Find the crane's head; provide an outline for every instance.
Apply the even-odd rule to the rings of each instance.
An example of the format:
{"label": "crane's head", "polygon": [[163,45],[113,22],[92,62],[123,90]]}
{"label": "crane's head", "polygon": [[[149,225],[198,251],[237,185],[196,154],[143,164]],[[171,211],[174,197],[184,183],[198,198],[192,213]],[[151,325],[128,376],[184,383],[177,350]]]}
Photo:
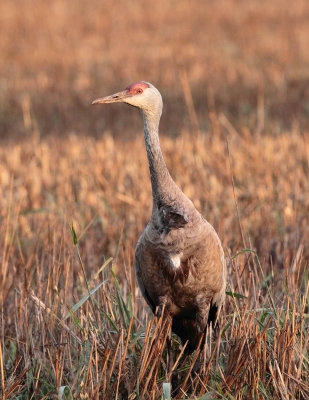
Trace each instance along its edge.
{"label": "crane's head", "polygon": [[160,92],[151,84],[147,82],[142,81],[137,83],[136,83],[129,86],[124,90],[115,94],[94,100],[92,103],[93,105],[119,102],[123,102],[136,107],[146,112],[162,111],[162,98]]}

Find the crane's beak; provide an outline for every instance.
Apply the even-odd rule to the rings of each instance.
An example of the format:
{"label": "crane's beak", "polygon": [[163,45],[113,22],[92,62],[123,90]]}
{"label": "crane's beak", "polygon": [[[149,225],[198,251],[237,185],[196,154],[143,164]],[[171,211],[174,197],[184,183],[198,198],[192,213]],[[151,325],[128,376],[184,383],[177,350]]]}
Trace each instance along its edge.
{"label": "crane's beak", "polygon": [[125,102],[125,99],[129,97],[131,97],[128,91],[126,90],[119,92],[112,95],[97,99],[92,102],[92,105],[101,104],[111,103],[118,102]]}

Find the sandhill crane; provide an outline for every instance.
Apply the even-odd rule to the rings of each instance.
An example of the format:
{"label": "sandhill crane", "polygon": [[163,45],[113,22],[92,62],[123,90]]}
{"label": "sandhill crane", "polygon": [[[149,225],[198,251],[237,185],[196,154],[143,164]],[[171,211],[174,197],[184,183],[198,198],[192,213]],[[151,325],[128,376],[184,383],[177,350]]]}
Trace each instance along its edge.
{"label": "sandhill crane", "polygon": [[144,125],[144,136],[149,166],[152,187],[153,205],[151,219],[139,239],[136,247],[135,258],[135,271],[139,287],[146,301],[154,313],[158,310],[164,309],[172,320],[172,329],[181,339],[182,343],[186,343],[186,354],[190,353],[197,348],[200,338],[206,330],[208,323],[215,322],[225,297],[226,275],[225,258],[221,243],[215,230],[196,209],[193,204],[180,189],[173,180],[167,168],[161,151],[158,130],[163,106],[161,94],[153,85],[147,82],[140,82],[131,85],[121,92],[95,100],[92,104],[99,104],[123,102],[141,109]]}

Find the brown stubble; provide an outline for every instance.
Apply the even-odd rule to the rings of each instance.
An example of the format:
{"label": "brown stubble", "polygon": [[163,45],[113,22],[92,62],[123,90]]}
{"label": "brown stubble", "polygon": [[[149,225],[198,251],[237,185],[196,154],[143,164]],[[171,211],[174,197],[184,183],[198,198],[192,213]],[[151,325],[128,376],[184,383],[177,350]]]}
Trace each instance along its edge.
{"label": "brown stubble", "polygon": [[[143,183],[147,177],[142,138],[133,139],[129,148],[120,140],[106,136],[99,140],[76,138],[61,139],[43,139],[39,153],[32,143],[16,144],[11,150],[11,158],[16,151],[12,197],[5,197],[5,189],[13,185],[2,180],[3,204],[10,201],[12,212],[8,229],[3,225],[2,236],[8,262],[5,285],[7,293],[3,317],[7,321],[2,343],[15,343],[18,350],[14,361],[18,366],[5,372],[6,394],[25,390],[25,386],[15,384],[23,379],[24,369],[33,363],[33,374],[41,382],[51,378],[43,366],[53,364],[55,390],[64,381],[75,394],[90,393],[101,398],[102,393],[134,391],[138,380],[140,390],[147,397],[148,392],[160,394],[160,380],[165,373],[165,352],[161,358],[166,330],[162,322],[146,318],[147,308],[136,289],[132,264],[135,242],[150,213],[150,186]],[[230,136],[230,152],[233,162],[236,195],[244,232],[250,233],[251,248],[258,248],[260,261],[252,252],[237,253],[243,246],[233,199],[233,192],[228,165],[219,161],[226,148],[225,133],[221,138],[202,134],[193,145],[187,135],[173,140],[163,137],[161,141],[169,164],[178,182],[217,229],[225,247],[232,256],[229,262],[229,290],[244,295],[245,299],[228,297],[220,318],[221,332],[225,329],[219,345],[211,343],[204,361],[205,369],[195,379],[188,375],[189,362],[182,368],[177,366],[178,374],[189,377],[183,390],[201,395],[209,390],[215,371],[223,391],[245,393],[247,381],[257,394],[262,383],[267,391],[298,396],[306,392],[304,365],[307,361],[306,304],[304,270],[308,257],[306,243],[308,233],[303,218],[308,207],[304,195],[306,176],[302,160],[306,150],[295,134],[285,133],[273,138],[264,136],[252,142],[247,150],[243,151],[245,138]],[[77,232],[79,249],[90,283],[91,290],[102,281],[106,281],[94,296],[98,305],[93,310],[88,301],[76,311],[79,321],[77,326],[71,318],[61,322],[69,309],[88,292],[70,234],[72,217]],[[102,254],[109,256],[118,255],[113,267],[121,282],[121,288],[125,301],[131,296],[134,315],[130,329],[119,315],[119,306],[109,264],[105,265]],[[84,387],[80,393],[80,380],[69,372],[85,350],[83,343],[87,343],[89,354],[80,370]],[[27,153],[45,165],[44,170],[33,164],[28,171],[18,166],[19,158]],[[192,154],[194,146],[206,169],[197,170]],[[136,207],[117,196],[118,191],[138,200]],[[5,147],[2,151],[2,168],[11,174]],[[280,184],[280,192],[269,189],[273,178]],[[180,155],[173,151],[179,142],[185,151]],[[108,185],[97,185],[98,180],[108,175]],[[37,203],[43,206],[37,211],[24,212]],[[117,149],[117,156],[104,153],[106,148]],[[118,334],[104,315],[109,316],[119,329]],[[38,394],[42,384],[36,381],[32,389]],[[33,353],[43,360],[39,367],[34,361]],[[296,147],[298,156],[293,158],[288,155]],[[200,181],[206,181],[207,194],[201,187]],[[291,188],[295,188],[293,203],[290,204]],[[18,290],[15,304],[12,283]],[[174,342],[175,359],[180,347]],[[29,185],[27,189],[20,183],[28,179]],[[280,223],[289,228],[280,233]],[[271,242],[274,238],[278,241],[275,250]],[[76,177],[70,169],[72,164],[75,168]],[[34,190],[32,184],[45,189]],[[259,322],[265,312],[265,322]],[[55,182],[62,178],[61,187]],[[114,175],[113,168],[121,171]],[[103,151],[95,152],[93,146]],[[87,147],[87,159],[83,154]],[[298,171],[291,176],[290,170]],[[114,164],[109,166],[111,156]],[[43,193],[50,193],[47,199]],[[138,337],[132,338],[133,331]],[[269,283],[269,293],[265,285]]]}

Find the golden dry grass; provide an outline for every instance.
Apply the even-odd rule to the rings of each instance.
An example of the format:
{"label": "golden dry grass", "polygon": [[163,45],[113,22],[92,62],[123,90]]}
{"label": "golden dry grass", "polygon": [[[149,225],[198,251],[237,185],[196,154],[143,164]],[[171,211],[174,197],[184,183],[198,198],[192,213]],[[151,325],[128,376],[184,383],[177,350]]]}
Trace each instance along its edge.
{"label": "golden dry grass", "polygon": [[[68,3],[58,0],[51,3],[33,1],[3,1],[0,5],[0,67],[1,75],[0,112],[1,134],[0,163],[0,292],[1,296],[0,393],[6,399],[70,398],[69,391],[77,399],[160,399],[165,375],[167,323],[152,318],[136,287],[133,269],[134,246],[151,213],[151,190],[142,133],[142,124],[136,111],[121,105],[91,109],[89,105],[92,99],[142,79],[152,81],[163,93],[165,104],[162,126],[161,145],[172,176],[219,233],[229,262],[229,292],[237,293],[236,297],[228,296],[222,313],[217,342],[209,335],[200,374],[190,374],[192,358],[177,366],[182,387],[177,398],[232,399],[308,399],[308,344],[309,142],[308,119],[309,3],[299,0],[292,6],[288,1],[256,2],[221,0],[210,5],[198,0],[189,8],[187,2],[117,1]],[[81,305],[77,302],[89,293],[87,286],[97,291]],[[178,339],[174,337],[175,361],[180,351]],[[77,240],[74,245],[71,229],[73,220]]]}

